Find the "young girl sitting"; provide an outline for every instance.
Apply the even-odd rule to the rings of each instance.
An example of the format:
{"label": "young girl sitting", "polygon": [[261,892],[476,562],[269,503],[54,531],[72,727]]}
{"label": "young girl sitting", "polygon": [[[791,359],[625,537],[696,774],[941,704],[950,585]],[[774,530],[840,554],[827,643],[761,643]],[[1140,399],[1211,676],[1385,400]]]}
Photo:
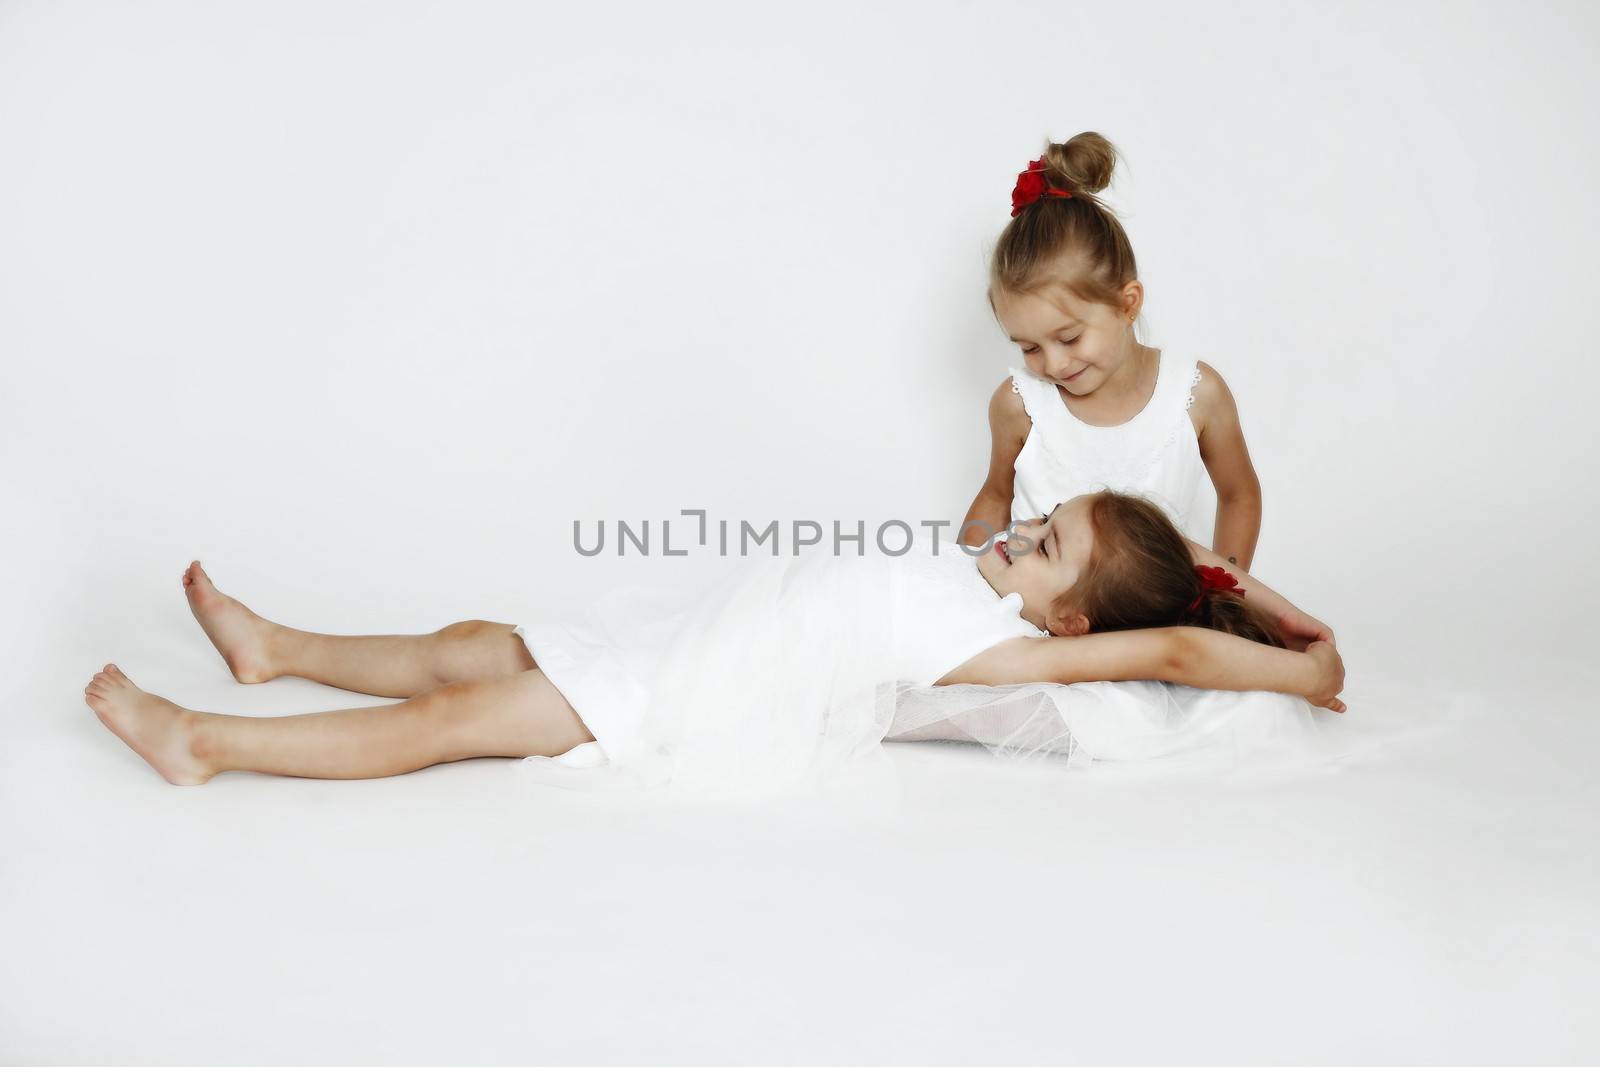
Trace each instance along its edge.
{"label": "young girl sitting", "polygon": [[[1262,497],[1232,394],[1216,369],[1201,360],[1138,343],[1134,328],[1146,299],[1131,242],[1116,216],[1096,195],[1110,184],[1116,159],[1115,147],[1098,133],[1084,131],[1062,144],[1052,144],[1018,176],[1012,192],[1012,219],[997,239],[990,261],[988,299],[996,320],[1021,353],[1025,367],[1012,369],[990,398],[991,454],[988,475],[968,511],[966,543],[977,544],[1015,518],[1035,517],[1059,500],[1105,487],[1138,494],[1160,504],[1184,534],[1211,547],[1238,569],[1249,571],[1259,534]],[[1207,478],[1218,502],[1213,528],[1200,529]]]}
{"label": "young girl sitting", "polygon": [[780,779],[839,765],[882,740],[892,724],[894,686],[1157,679],[1213,689],[1276,690],[1340,712],[1343,665],[1330,643],[1306,640],[1306,617],[1261,582],[1225,575],[1213,553],[1189,545],[1159,508],[1137,497],[1105,491],[1068,500],[976,558],[951,542],[921,542],[896,557],[811,557],[746,561],[740,578],[676,611],[644,617],[624,598],[598,601],[583,620],[527,627],[473,620],[421,636],[335,636],[295,630],[264,619],[215,588],[196,560],[182,576],[191,609],[239,682],[255,683],[290,674],[373,695],[406,698],[398,704],[272,717],[236,716],[185,708],[140,689],[113,663],[96,674],[85,689],[86,702],[106,725],[173,784],[196,785],[227,769],[316,778],[376,778],[470,757],[554,756],[594,744],[617,769],[652,783],[744,773]]}

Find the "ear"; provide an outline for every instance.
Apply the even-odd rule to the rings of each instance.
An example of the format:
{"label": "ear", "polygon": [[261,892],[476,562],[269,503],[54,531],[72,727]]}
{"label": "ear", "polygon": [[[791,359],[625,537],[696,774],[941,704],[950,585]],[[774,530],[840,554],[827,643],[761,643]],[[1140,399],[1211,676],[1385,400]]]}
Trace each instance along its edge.
{"label": "ear", "polygon": [[1136,279],[1130,281],[1122,288],[1122,296],[1124,312],[1130,319],[1136,318],[1142,305],[1144,293],[1142,283]]}
{"label": "ear", "polygon": [[1068,613],[1062,612],[1054,615],[1049,621],[1048,631],[1058,636],[1081,636],[1087,634],[1090,628],[1087,617],[1080,613]]}

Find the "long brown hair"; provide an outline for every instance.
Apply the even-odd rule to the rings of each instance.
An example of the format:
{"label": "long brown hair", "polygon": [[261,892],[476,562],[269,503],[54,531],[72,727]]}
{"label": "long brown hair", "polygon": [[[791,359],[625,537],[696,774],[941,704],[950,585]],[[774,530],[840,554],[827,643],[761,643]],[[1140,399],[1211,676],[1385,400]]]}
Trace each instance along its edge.
{"label": "long brown hair", "polygon": [[1042,197],[1022,209],[1001,232],[991,256],[988,295],[992,311],[996,293],[1024,294],[1059,285],[1081,299],[1122,309],[1122,287],[1139,276],[1132,246],[1117,216],[1095,194],[1109,186],[1117,157],[1115,146],[1099,133],[1089,131],[1077,134],[1064,143],[1051,143],[1043,150],[1044,178],[1050,186],[1071,191],[1071,198]]}
{"label": "long brown hair", "polygon": [[1275,625],[1241,596],[1228,592],[1204,591],[1186,540],[1161,507],[1142,497],[1108,490],[1095,495],[1090,512],[1095,537],[1088,564],[1072,587],[1055,599],[1051,613],[1085,614],[1091,632],[1177,625],[1203,626],[1279,647],[1286,646]]}

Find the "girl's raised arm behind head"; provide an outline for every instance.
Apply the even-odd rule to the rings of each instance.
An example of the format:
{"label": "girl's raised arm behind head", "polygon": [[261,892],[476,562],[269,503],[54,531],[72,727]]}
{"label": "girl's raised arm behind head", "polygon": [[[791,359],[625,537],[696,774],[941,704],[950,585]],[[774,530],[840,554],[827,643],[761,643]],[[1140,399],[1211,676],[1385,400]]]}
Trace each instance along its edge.
{"label": "girl's raised arm behind head", "polygon": [[1344,682],[1342,663],[1333,647],[1320,642],[1304,653],[1283,649],[1201,627],[1179,626],[1097,633],[1074,637],[1013,638],[987,649],[938,680],[938,684],[1006,685],[1045,682],[1066,684],[1088,681],[1159,680],[1212,689],[1277,691],[1301,696],[1340,711],[1344,709],[1334,698]]}

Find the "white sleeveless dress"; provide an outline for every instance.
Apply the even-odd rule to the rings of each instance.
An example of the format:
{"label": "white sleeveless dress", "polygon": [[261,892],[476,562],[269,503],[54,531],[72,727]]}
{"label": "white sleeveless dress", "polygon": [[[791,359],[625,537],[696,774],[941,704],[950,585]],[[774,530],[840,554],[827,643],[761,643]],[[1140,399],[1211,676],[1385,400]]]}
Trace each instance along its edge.
{"label": "white sleeveless dress", "polygon": [[563,784],[591,788],[596,777],[631,786],[662,786],[745,795],[780,790],[824,778],[877,747],[889,730],[899,689],[927,686],[980,652],[1009,638],[1046,636],[1020,616],[1021,594],[999,596],[977,568],[975,551],[922,530],[903,556],[810,556],[732,561],[739,573],[687,603],[651,590],[628,589],[597,599],[581,618],[516,627],[538,665],[569,702],[596,739],[556,757],[527,757],[524,768]]}
{"label": "white sleeveless dress", "polygon": [[1148,402],[1130,421],[1109,427],[1083,423],[1067,407],[1057,386],[1024,368],[1010,369],[1012,390],[1020,396],[1033,426],[1014,464],[1015,478],[1012,520],[1045,516],[1059,502],[1106,488],[1142,495],[1161,506],[1184,534],[1199,543],[1210,545],[1216,505],[1189,412],[1201,374],[1195,361],[1160,352],[1156,384]]}
{"label": "white sleeveless dress", "polygon": [[[1153,680],[1004,686],[901,686],[888,740],[950,739],[981,742],[1001,756],[1065,755],[1071,763],[1184,759],[1204,763],[1249,753],[1262,758],[1264,748],[1286,741],[1288,750],[1315,739],[1314,708],[1302,698],[1273,693],[1203,690]],[[1184,535],[1201,544],[1211,544],[1216,505],[1189,412],[1201,374],[1194,359],[1174,357],[1162,350],[1152,396],[1131,420],[1111,427],[1082,423],[1066,406],[1056,385],[1024,368],[1011,368],[1011,382],[1033,424],[1014,465],[1013,521],[1044,516],[1061,501],[1106,488],[1142,495],[1161,506]]]}

